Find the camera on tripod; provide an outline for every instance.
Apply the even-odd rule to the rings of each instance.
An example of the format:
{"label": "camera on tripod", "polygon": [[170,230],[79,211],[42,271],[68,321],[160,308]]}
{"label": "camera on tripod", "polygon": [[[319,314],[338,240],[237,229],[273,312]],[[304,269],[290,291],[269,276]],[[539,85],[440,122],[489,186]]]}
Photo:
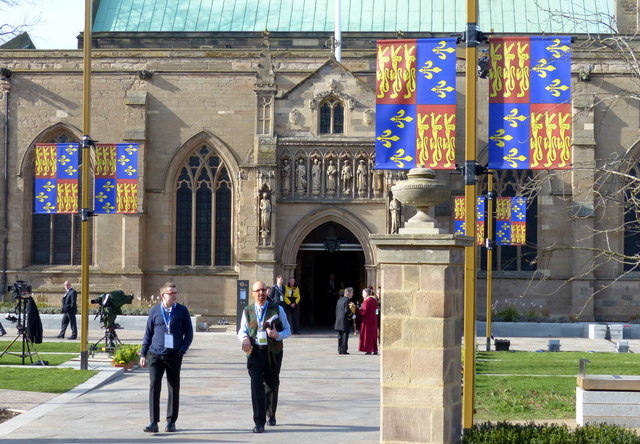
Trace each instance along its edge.
{"label": "camera on tripod", "polygon": [[33,288],[29,284],[22,280],[18,280],[12,285],[7,288],[7,291],[13,294],[13,298],[14,300],[21,297],[26,297],[31,294]]}
{"label": "camera on tripod", "polygon": [[97,298],[90,301],[93,304],[100,305],[95,317],[96,318],[100,317],[100,321],[106,329],[120,327],[115,322],[116,317],[122,314],[121,306],[128,304],[131,304],[133,300],[133,295],[127,295],[121,290],[114,290],[110,292],[102,294]]}

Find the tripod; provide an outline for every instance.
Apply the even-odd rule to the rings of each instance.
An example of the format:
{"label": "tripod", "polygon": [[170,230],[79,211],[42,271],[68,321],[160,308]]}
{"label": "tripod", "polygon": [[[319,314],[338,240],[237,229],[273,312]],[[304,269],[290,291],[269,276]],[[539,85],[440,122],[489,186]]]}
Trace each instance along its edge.
{"label": "tripod", "polygon": [[91,346],[90,349],[92,356],[98,348],[98,344],[99,344],[104,340],[105,345],[104,350],[109,353],[114,351],[116,347],[116,344],[122,344],[117,334],[115,325],[104,328],[105,332],[104,336]]}
{"label": "tripod", "polygon": [[[32,365],[33,363],[32,355],[36,355],[38,359],[37,364],[41,364],[43,363],[36,351],[35,346],[26,334],[26,308],[28,301],[32,297],[28,296],[16,295],[17,303],[15,310],[17,317],[7,319],[17,322],[17,326],[18,334],[5,349],[0,355],[0,358],[6,354],[8,354],[20,357],[24,366],[25,363],[25,358],[28,357]],[[22,338],[22,353],[10,352],[8,351],[19,338]]]}

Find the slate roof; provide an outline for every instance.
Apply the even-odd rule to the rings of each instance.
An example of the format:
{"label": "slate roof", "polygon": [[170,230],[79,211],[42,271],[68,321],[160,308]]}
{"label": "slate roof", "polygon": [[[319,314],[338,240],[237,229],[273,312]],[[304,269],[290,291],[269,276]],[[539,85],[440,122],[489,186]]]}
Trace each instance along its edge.
{"label": "slate roof", "polygon": [[[334,32],[334,0],[99,0],[92,32],[260,32],[267,29],[271,32]],[[482,31],[501,33],[546,33],[585,34],[610,33],[609,26],[615,13],[615,0],[478,0],[478,23]],[[342,32],[411,32],[460,33],[465,29],[467,0],[342,0]]]}

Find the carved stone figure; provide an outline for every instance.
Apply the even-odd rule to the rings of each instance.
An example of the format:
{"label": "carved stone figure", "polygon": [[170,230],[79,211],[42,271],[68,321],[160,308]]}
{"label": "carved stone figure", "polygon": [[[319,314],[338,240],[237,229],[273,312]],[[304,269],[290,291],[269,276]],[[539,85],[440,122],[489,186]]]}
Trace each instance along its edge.
{"label": "carved stone figure", "polygon": [[372,176],[373,187],[374,197],[382,197],[383,191],[384,175],[384,171],[379,169],[374,169],[373,161],[370,167],[373,171]]}
{"label": "carved stone figure", "polygon": [[296,109],[292,109],[289,114],[289,122],[293,125],[298,125],[302,117],[302,114]]}
{"label": "carved stone figure", "polygon": [[373,124],[374,118],[374,113],[372,110],[368,109],[363,112],[363,121],[366,126],[370,126]]}
{"label": "carved stone figure", "polygon": [[291,188],[291,167],[288,159],[284,159],[282,168],[281,172],[282,176],[282,193],[286,195],[290,192]]}
{"label": "carved stone figure", "polygon": [[260,232],[263,239],[267,239],[270,234],[271,228],[271,219],[272,207],[271,202],[269,196],[267,192],[263,192],[262,197],[259,204],[260,214]]}
{"label": "carved stone figure", "polygon": [[296,169],[296,192],[301,195],[305,193],[307,188],[307,177],[306,166],[304,163],[304,159],[300,158],[298,162],[298,165]]}
{"label": "carved stone figure", "polygon": [[321,185],[321,173],[320,162],[318,158],[314,158],[311,170],[311,176],[312,194],[316,195],[320,195]]}
{"label": "carved stone figure", "polygon": [[351,166],[349,160],[345,160],[342,169],[341,173],[342,187],[342,193],[347,195],[350,191],[353,177],[353,171]]}
{"label": "carved stone figure", "polygon": [[336,192],[337,168],[333,159],[331,159],[327,167],[326,174],[326,187],[328,195],[334,195]]}
{"label": "carved stone figure", "polygon": [[367,187],[367,167],[364,160],[361,159],[357,168],[356,175],[356,183],[359,196],[363,197],[366,195]]}
{"label": "carved stone figure", "polygon": [[399,230],[400,219],[401,203],[396,199],[392,197],[389,207],[391,224],[390,231],[391,234],[397,234]]}

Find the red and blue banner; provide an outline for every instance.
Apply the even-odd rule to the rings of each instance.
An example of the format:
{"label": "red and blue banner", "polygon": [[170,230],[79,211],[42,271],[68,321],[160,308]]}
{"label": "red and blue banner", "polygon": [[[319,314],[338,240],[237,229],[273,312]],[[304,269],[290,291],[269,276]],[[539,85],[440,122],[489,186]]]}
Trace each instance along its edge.
{"label": "red and blue banner", "polygon": [[456,91],[456,38],[451,38],[437,39],[389,40],[378,41],[377,52],[376,87],[376,169],[407,169],[419,166],[435,169],[455,169]]}
{"label": "red and blue banner", "polygon": [[[484,245],[485,236],[486,204],[486,196],[478,196],[476,199],[476,243],[479,245]],[[454,234],[462,235],[466,235],[465,204],[465,196],[456,196],[454,199]]]}
{"label": "red and blue banner", "polygon": [[138,144],[123,143],[121,144],[97,144],[95,148],[96,160],[95,179],[94,213],[99,214],[121,214],[136,213],[138,208]]}
{"label": "red and blue banner", "polygon": [[56,143],[51,144],[37,144],[35,151],[34,213],[43,214],[74,214],[78,212],[78,162],[79,144],[75,143]]}
{"label": "red and blue banner", "polygon": [[506,245],[517,246],[526,244],[526,198],[522,197],[498,197],[496,200],[496,232],[495,243],[498,245]]}
{"label": "red and blue banner", "polygon": [[572,160],[571,153],[571,141],[572,121],[570,97],[571,93],[571,70],[570,37],[506,37],[490,39],[489,110],[489,150],[488,169],[570,169]]}

